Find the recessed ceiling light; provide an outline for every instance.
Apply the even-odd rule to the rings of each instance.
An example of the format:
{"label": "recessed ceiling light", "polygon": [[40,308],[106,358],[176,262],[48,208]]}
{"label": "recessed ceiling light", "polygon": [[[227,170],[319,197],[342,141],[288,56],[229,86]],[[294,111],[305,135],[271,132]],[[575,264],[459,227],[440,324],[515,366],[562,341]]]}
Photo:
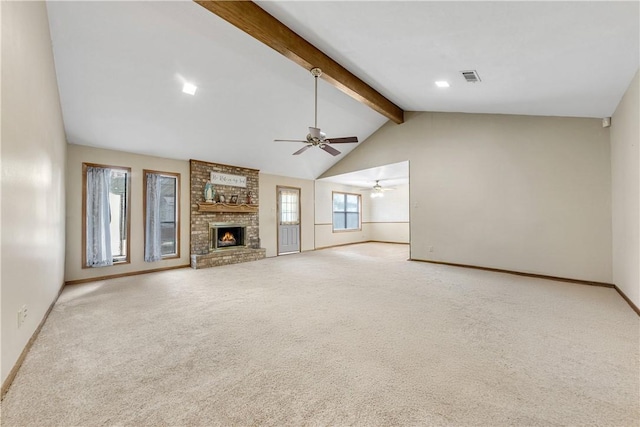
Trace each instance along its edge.
{"label": "recessed ceiling light", "polygon": [[184,85],[182,91],[185,93],[192,95],[194,95],[198,87],[190,83],[184,83]]}
{"label": "recessed ceiling light", "polygon": [[445,88],[450,87],[450,84],[446,81],[437,81],[436,80],[435,85],[440,88]]}

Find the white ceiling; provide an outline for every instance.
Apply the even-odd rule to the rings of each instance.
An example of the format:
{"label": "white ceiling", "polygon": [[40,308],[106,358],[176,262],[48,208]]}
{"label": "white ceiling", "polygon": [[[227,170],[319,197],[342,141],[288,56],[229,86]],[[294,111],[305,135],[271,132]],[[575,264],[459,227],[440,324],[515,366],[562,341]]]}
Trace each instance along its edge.
{"label": "white ceiling", "polygon": [[[300,143],[275,143],[272,139],[304,139],[314,119],[314,81],[311,74],[193,2],[47,2],[59,88],[67,137],[70,143],[180,159],[195,159],[255,168],[268,173],[314,179],[354,148],[357,144],[340,144],[337,148],[344,153],[336,158],[321,150],[312,149],[297,157],[290,155],[304,145]],[[362,141],[387,121],[384,117],[320,80],[319,85],[318,124],[329,137],[356,136]],[[194,96],[182,93],[182,83],[186,80],[199,86]]]}
{"label": "white ceiling", "polygon": [[[292,157],[301,144],[271,142],[274,138],[302,139],[313,122],[313,78],[308,72],[191,1],[171,2],[47,2],[60,94],[68,140],[72,143],[180,159],[190,158],[256,168],[267,173],[315,179],[356,146],[348,143],[337,146],[344,154],[335,158],[317,148]],[[639,2],[341,2],[277,1],[258,4],[405,110],[604,117],[611,115],[639,65]],[[320,80],[318,125],[331,137],[357,135],[362,142],[386,122],[385,118]],[[483,82],[474,84],[464,82],[458,71],[476,68]],[[199,86],[195,97],[180,92],[185,79]],[[449,79],[451,88],[435,89],[434,80]]]}
{"label": "white ceiling", "polygon": [[[258,5],[407,111],[434,111],[588,117],[610,117],[639,66],[639,2],[522,1],[408,1],[334,1],[258,1]],[[467,83],[459,73],[463,70],[478,70],[482,83]],[[433,83],[438,80],[448,80],[452,87],[439,90]]]}

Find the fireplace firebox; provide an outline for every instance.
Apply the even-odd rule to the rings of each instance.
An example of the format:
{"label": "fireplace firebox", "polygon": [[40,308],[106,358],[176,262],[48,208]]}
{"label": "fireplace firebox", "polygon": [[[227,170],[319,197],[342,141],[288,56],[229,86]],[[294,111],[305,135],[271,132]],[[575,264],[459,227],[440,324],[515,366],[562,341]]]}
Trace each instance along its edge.
{"label": "fireplace firebox", "polygon": [[210,251],[246,246],[245,240],[246,226],[241,224],[227,223],[209,223],[209,247]]}

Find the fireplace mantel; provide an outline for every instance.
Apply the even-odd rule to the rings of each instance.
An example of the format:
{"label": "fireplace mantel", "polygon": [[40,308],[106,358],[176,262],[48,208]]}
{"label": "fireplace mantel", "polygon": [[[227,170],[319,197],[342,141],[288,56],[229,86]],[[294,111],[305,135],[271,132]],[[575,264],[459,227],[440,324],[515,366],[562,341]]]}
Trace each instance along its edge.
{"label": "fireplace mantel", "polygon": [[228,212],[249,213],[253,213],[258,212],[259,205],[253,204],[237,204],[215,203],[200,202],[198,205],[198,211],[205,212]]}

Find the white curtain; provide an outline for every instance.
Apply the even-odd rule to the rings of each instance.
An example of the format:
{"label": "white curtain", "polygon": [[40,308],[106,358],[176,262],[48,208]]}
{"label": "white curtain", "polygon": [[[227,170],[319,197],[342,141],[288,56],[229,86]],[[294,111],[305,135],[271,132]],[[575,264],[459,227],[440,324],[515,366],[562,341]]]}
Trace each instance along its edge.
{"label": "white curtain", "polygon": [[154,262],[162,259],[161,248],[161,224],[160,215],[161,187],[160,182],[161,176],[158,174],[148,173],[146,176],[146,207],[145,230],[145,262]]}
{"label": "white curtain", "polygon": [[111,170],[107,168],[93,167],[87,167],[86,176],[87,191],[86,204],[86,230],[87,234],[86,239],[86,262],[88,267],[100,267],[113,265],[113,260],[111,248],[110,213],[109,195],[110,191],[109,185],[110,181]]}

